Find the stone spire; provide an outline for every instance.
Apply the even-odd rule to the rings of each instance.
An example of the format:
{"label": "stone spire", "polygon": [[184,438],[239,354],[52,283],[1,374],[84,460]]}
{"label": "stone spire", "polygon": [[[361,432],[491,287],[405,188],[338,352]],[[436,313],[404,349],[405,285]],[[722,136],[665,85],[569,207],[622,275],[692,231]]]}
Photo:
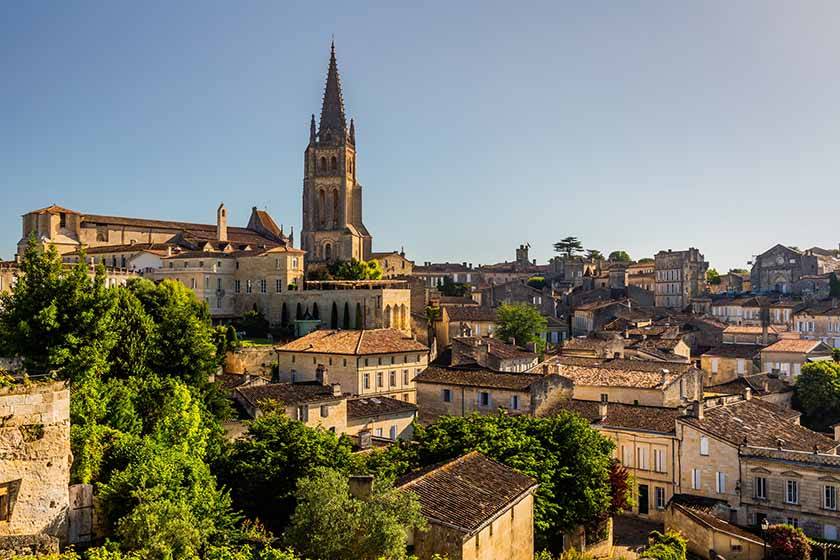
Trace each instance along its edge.
{"label": "stone spire", "polygon": [[338,138],[344,137],[346,127],[346,122],[339,75],[336,62],[334,41],[331,46],[331,53],[328,71],[318,132],[320,141],[325,141],[325,132],[330,131]]}
{"label": "stone spire", "polygon": [[314,144],[316,140],[316,128],[315,117],[313,113],[311,117],[310,130],[310,144]]}
{"label": "stone spire", "polygon": [[351,144],[355,145],[355,129],[354,120],[355,119],[351,118],[350,123],[349,135],[350,141]]}

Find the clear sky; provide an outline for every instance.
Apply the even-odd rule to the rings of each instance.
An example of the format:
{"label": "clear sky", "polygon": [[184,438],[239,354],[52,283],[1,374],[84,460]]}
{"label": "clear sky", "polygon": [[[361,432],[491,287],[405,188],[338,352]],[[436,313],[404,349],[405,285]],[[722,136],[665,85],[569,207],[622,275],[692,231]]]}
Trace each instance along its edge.
{"label": "clear sky", "polygon": [[751,256],[776,244],[837,246],[840,170],[840,2],[738,1],[423,2],[147,1],[5,1],[0,4],[0,258],[10,258],[20,234],[20,214],[53,203],[85,212],[213,223],[218,203],[225,201],[234,224],[245,225],[252,206],[267,207],[278,222],[300,231],[303,156],[311,113],[319,111],[332,34],[335,38],[347,113],[357,119],[358,176],[364,187],[365,223],[374,236],[374,250],[404,249],[417,262],[447,260],[486,263],[511,258],[518,243],[531,242],[533,258],[548,259],[553,241],[576,234],[589,249],[625,249],[636,259],[661,249],[698,246],[717,269],[743,266]]}

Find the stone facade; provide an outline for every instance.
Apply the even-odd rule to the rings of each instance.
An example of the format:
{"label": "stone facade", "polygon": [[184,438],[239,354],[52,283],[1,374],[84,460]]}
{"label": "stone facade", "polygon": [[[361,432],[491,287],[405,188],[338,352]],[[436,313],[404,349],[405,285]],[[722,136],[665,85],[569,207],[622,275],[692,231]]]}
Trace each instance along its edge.
{"label": "stone facade", "polygon": [[834,252],[816,248],[802,251],[778,244],[757,257],[750,273],[751,286],[754,293],[761,293],[774,292],[785,294],[798,292],[797,285],[803,277],[820,275],[840,269],[840,260]]}
{"label": "stone facade", "polygon": [[66,542],[68,532],[69,490],[70,469],[72,458],[70,450],[69,389],[61,382],[46,382],[29,385],[19,384],[0,389],[0,536],[47,534]]}
{"label": "stone facade", "polygon": [[794,312],[794,330],[799,333],[802,339],[820,340],[834,347],[840,347],[840,302],[834,300],[821,304],[815,304]]}
{"label": "stone facade", "polygon": [[705,276],[709,265],[704,259],[703,255],[695,247],[684,251],[660,251],[655,256],[655,303],[656,307],[683,309],[689,305],[692,299],[699,296],[705,292],[706,280]]}
{"label": "stone facade", "polygon": [[406,258],[405,251],[380,252],[375,252],[371,254],[371,259],[378,261],[383,273],[383,278],[404,278],[411,277],[414,269],[414,262]]}

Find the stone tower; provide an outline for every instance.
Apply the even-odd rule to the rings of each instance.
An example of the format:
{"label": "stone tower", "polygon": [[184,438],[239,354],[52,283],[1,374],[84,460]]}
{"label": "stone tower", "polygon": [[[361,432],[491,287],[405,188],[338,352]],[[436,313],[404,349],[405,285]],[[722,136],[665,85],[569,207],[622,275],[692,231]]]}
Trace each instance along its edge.
{"label": "stone tower", "polygon": [[322,265],[339,260],[366,260],[370,258],[372,238],[362,221],[362,188],[356,179],[355,127],[352,119],[347,127],[340,81],[333,43],[331,52],[321,113],[317,129],[314,114],[311,120],[308,146],[305,151],[303,195],[303,214],[302,249],[306,251],[306,264]]}

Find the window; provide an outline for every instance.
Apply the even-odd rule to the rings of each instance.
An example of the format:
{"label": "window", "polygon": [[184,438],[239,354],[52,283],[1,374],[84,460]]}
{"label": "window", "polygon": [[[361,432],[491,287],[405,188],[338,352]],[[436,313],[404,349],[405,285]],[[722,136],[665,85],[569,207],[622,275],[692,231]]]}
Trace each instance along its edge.
{"label": "window", "polygon": [[275,289],[276,293],[281,293],[282,289],[282,279],[276,279],[275,282]]}
{"label": "window", "polygon": [[320,408],[320,414],[321,418],[327,418],[329,414],[329,407],[326,405],[321,405]]}
{"label": "window", "polygon": [[449,403],[447,402],[452,402],[452,391],[449,389],[443,389],[442,394],[443,392],[443,401]]}
{"label": "window", "polygon": [[692,472],[692,489],[697,490],[701,490],[701,473],[699,469],[692,469],[691,474]]}
{"label": "window", "polygon": [[600,394],[600,399],[602,403],[607,403],[608,401],[608,394],[604,393]]}
{"label": "window", "polygon": [[479,405],[483,407],[487,407],[490,406],[490,396],[489,392],[487,392],[483,391],[479,393]]}
{"label": "window", "polygon": [[742,358],[738,358],[737,361],[737,373],[741,375],[745,374],[746,372],[745,364],[745,360]]}
{"label": "window", "polygon": [[209,290],[210,288],[210,278],[209,276],[205,276],[204,281],[204,288],[205,290]]}
{"label": "window", "polygon": [[392,370],[389,374],[389,383],[390,387],[394,387],[397,385],[396,378],[396,371]]}
{"label": "window", "polygon": [[824,508],[828,510],[837,510],[837,487],[832,485],[826,485],[824,488]]}
{"label": "window", "polygon": [[754,497],[757,499],[767,499],[767,479],[764,477],[754,477]]}
{"label": "window", "polygon": [[404,371],[403,369],[403,385],[408,385],[409,383],[409,370],[405,369]]}
{"label": "window", "polygon": [[644,470],[648,470],[648,449],[644,447],[639,447],[637,450],[638,462],[637,464],[639,469]]}
{"label": "window", "polygon": [[246,279],[246,292],[247,294],[251,294],[252,292],[252,280],[248,279],[247,281]]}
{"label": "window", "polygon": [[222,290],[222,280],[221,278],[217,278],[217,290]]}
{"label": "window", "polygon": [[655,487],[654,492],[655,490],[655,507],[660,510],[664,509],[666,504],[665,497],[665,489],[661,487]]}
{"label": "window", "polygon": [[707,436],[701,436],[700,441],[700,455],[707,456],[709,455],[709,441]]}
{"label": "window", "polygon": [[240,293],[241,291],[241,281],[238,279],[237,278],[234,282],[234,289],[235,293]]}
{"label": "window", "polygon": [[383,435],[383,428],[376,428],[375,433],[376,436],[378,437],[382,437]]}
{"label": "window", "polygon": [[712,358],[711,361],[711,369],[712,373],[717,373],[719,368],[719,359],[717,358]]}
{"label": "window", "polygon": [[726,493],[726,474],[721,472],[716,472],[716,492],[720,494]]}
{"label": "window", "polygon": [[370,387],[370,375],[369,373],[365,373],[364,376],[364,387],[365,389],[369,389]]}
{"label": "window", "polygon": [[789,517],[785,519],[787,524],[792,526],[795,528],[799,528],[799,522],[798,518]]}
{"label": "window", "polygon": [[833,525],[824,525],[823,534],[823,538],[827,540],[837,540],[838,536],[837,526]]}
{"label": "window", "polygon": [[260,282],[260,293],[264,293],[263,294],[267,293],[267,282],[265,279],[261,279]]}
{"label": "window", "polygon": [[798,481],[794,480],[787,480],[785,490],[785,502],[791,504],[797,504],[799,496],[798,495]]}
{"label": "window", "polygon": [[195,278],[191,278],[190,281],[190,285],[191,289],[196,289],[196,280]]}
{"label": "window", "polygon": [[513,395],[511,398],[511,402],[510,406],[511,410],[518,410],[519,408],[519,399],[518,395]]}
{"label": "window", "polygon": [[297,420],[305,422],[308,421],[308,405],[302,405],[297,407]]}
{"label": "window", "polygon": [[377,372],[377,387],[382,388],[384,385],[383,377],[383,372]]}
{"label": "window", "polygon": [[622,446],[622,462],[624,466],[631,467],[632,465],[632,448],[626,446]]}
{"label": "window", "polygon": [[397,426],[393,424],[390,428],[389,436],[391,440],[396,440],[397,438]]}
{"label": "window", "polygon": [[654,471],[661,473],[666,472],[665,463],[665,453],[663,449],[654,449],[653,453]]}

